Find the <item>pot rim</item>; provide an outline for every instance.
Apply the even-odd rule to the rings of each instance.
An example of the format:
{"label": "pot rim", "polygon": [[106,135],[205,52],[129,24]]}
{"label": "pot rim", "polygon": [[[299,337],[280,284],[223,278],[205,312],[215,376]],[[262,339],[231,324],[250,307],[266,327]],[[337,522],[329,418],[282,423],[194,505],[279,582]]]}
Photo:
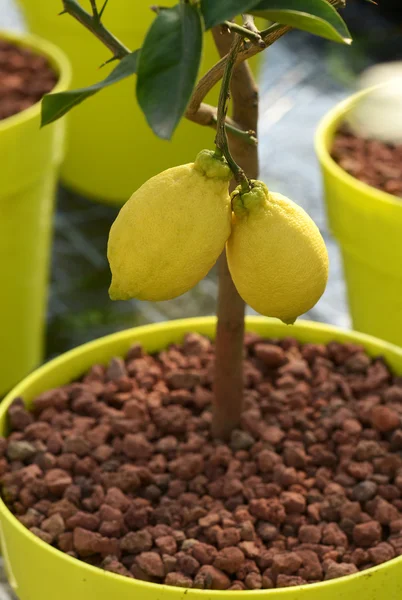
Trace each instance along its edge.
{"label": "pot rim", "polygon": [[347,112],[359,102],[363,98],[374,90],[386,86],[386,82],[359,91],[349,96],[337,104],[324,115],[319,122],[315,133],[314,140],[315,150],[320,163],[334,176],[339,179],[343,180],[346,185],[355,189],[357,193],[368,195],[379,202],[385,202],[402,208],[402,200],[387,192],[378,189],[358,179],[345,171],[331,156],[326,141],[329,130],[334,129],[342,122]]}
{"label": "pot rim", "polygon": [[[55,70],[58,76],[56,84],[50,93],[54,93],[66,90],[70,84],[72,76],[72,68],[69,60],[67,56],[58,46],[47,40],[34,34],[26,33],[17,33],[4,30],[0,30],[0,39],[6,40],[16,45],[29,48],[38,54],[46,57],[51,65]],[[24,110],[0,121],[0,134],[4,131],[24,123],[40,115],[41,105],[41,99],[34,104]]]}
{"label": "pot rim", "polygon": [[[6,395],[0,406],[0,419],[4,418],[8,408],[15,398],[24,395],[24,390],[43,377],[57,369],[67,361],[84,356],[97,348],[103,349],[117,341],[131,343],[141,335],[155,331],[169,332],[172,328],[181,334],[192,331],[205,330],[213,328],[216,323],[216,317],[201,317],[175,320],[135,327],[105,336],[77,347],[48,362],[29,375]],[[290,334],[303,341],[303,332],[318,334],[318,343],[326,343],[335,338],[362,344],[370,355],[384,355],[388,358],[396,356],[402,358],[402,348],[369,335],[322,323],[303,320],[292,326],[292,330],[286,325],[277,320],[259,316],[246,317],[247,330],[253,331],[255,326],[266,324],[273,331],[269,333],[269,337],[285,337]],[[222,599],[229,594],[240,594],[236,591],[224,590],[204,590],[193,588],[182,588],[132,579],[94,567],[57,549],[41,540],[22,524],[7,507],[0,496],[0,518],[6,520],[26,538],[62,561],[66,561],[81,569],[83,573],[89,572],[100,577],[110,578],[118,583],[124,581],[126,585],[133,585],[133,589],[152,591],[162,597],[163,591],[179,595],[187,594],[191,599],[192,593],[203,594],[207,598]],[[294,600],[296,593],[312,588],[324,592],[330,586],[337,585],[341,587],[353,579],[370,577],[375,572],[386,569],[389,564],[399,564],[402,568],[402,555],[389,561],[354,574],[327,581],[294,587],[241,591],[241,597],[253,597],[279,593],[286,600]],[[3,554],[6,550],[1,526],[0,529],[0,538]],[[10,572],[11,581],[14,575]]]}

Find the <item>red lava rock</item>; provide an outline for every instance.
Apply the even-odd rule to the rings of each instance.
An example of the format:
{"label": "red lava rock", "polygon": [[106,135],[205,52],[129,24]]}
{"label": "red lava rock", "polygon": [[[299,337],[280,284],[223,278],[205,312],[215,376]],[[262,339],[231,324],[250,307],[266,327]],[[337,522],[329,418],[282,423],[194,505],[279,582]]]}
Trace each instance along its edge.
{"label": "red lava rock", "polygon": [[166,576],[164,583],[167,585],[185,588],[189,588],[193,587],[193,579],[179,572],[169,572]]}
{"label": "red lava rock", "polygon": [[250,573],[245,577],[245,582],[246,588],[252,590],[257,589],[261,589],[262,587],[262,576],[258,573]]}
{"label": "red lava rock", "polygon": [[161,536],[155,539],[155,543],[159,550],[163,553],[174,555],[177,550],[177,543],[174,537],[169,535],[167,536]]}
{"label": "red lava rock", "polygon": [[73,530],[78,527],[92,531],[96,531],[100,524],[100,518],[96,515],[83,512],[77,512],[66,521],[66,524],[69,529]]}
{"label": "red lava rock", "polygon": [[[213,546],[208,544],[202,543],[195,543],[191,549],[192,554],[201,565],[205,565],[213,563],[218,554],[217,549]],[[224,549],[219,552],[227,551]]]}
{"label": "red lava rock", "polygon": [[45,475],[44,481],[48,488],[51,493],[56,496],[60,496],[64,493],[68,486],[72,484],[72,479],[70,475],[65,471],[61,469],[50,469]]}
{"label": "red lava rock", "polygon": [[[255,336],[247,338],[245,364],[245,408],[239,428],[234,430],[227,444],[210,439],[213,346],[209,340],[190,338],[187,350],[177,344],[156,356],[147,356],[138,346],[129,360],[112,361],[108,368],[96,364],[81,381],[43,395],[31,414],[18,399],[10,409],[11,436],[0,439],[0,477],[5,501],[23,525],[56,548],[111,572],[151,582],[204,589],[255,590],[317,582],[380,564],[402,554],[402,429],[379,430],[371,418],[385,407],[398,414],[400,378],[391,375],[382,359],[369,359],[357,345],[339,344],[301,346],[290,338],[277,343],[273,340],[266,342]],[[268,366],[258,346],[269,346],[270,357],[282,355],[281,364]]]}
{"label": "red lava rock", "polygon": [[325,580],[329,580],[340,577],[353,574],[358,572],[357,568],[354,564],[350,563],[338,563],[331,561],[331,563],[328,567],[325,574]]}
{"label": "red lava rock", "polygon": [[308,583],[302,577],[296,576],[291,576],[284,574],[279,574],[276,581],[277,587],[290,587],[304,585],[302,584]]}
{"label": "red lava rock", "polygon": [[383,563],[394,558],[395,556],[395,552],[394,548],[390,544],[383,542],[374,547],[369,549],[368,552],[369,560],[376,565]]}
{"label": "red lava rock", "polygon": [[380,524],[376,521],[370,521],[355,525],[353,532],[353,539],[356,545],[366,548],[375,545],[381,541],[382,533],[382,529]]}
{"label": "red lava rock", "polygon": [[348,547],[348,540],[346,535],[339,527],[336,523],[329,523],[323,527],[322,534],[322,543],[328,545]]}
{"label": "red lava rock", "polygon": [[299,532],[298,536],[301,543],[308,543],[317,544],[321,542],[322,532],[321,527],[314,525],[306,525],[308,524],[300,526]]}
{"label": "red lava rock", "polygon": [[240,568],[246,558],[240,548],[231,546],[233,547],[226,547],[219,551],[213,563],[213,566],[225,572],[230,574],[234,574]]}
{"label": "red lava rock", "polygon": [[202,473],[204,468],[204,462],[202,457],[198,454],[187,454],[183,456],[170,463],[170,468],[174,475],[180,479],[189,480],[193,479],[197,475]]}
{"label": "red lava rock", "polygon": [[391,504],[382,498],[376,497],[370,504],[367,508],[369,513],[373,516],[376,521],[383,525],[387,525],[391,522],[397,519],[401,516],[398,510]]}
{"label": "red lava rock", "polygon": [[136,559],[136,563],[142,571],[151,577],[161,578],[161,579],[165,577],[164,566],[162,560],[159,554],[155,552],[142,552]]}
{"label": "red lava rock", "polygon": [[56,513],[43,521],[41,525],[41,529],[51,535],[53,539],[54,539],[61,534],[65,532],[65,524],[63,519],[60,514]]}
{"label": "red lava rock", "polygon": [[286,513],[283,504],[276,499],[264,499],[260,498],[262,499],[251,500],[249,505],[250,509],[250,513],[254,516],[262,520],[270,522],[274,525],[278,525],[284,522],[286,518]]}
{"label": "red lava rock", "polygon": [[383,405],[379,405],[374,407],[371,414],[371,421],[374,428],[383,433],[389,432],[394,430],[401,426],[401,420],[397,412],[388,407]]}
{"label": "red lava rock", "polygon": [[272,564],[272,572],[277,575],[282,574],[291,575],[297,573],[302,564],[302,558],[296,553],[293,552],[285,554],[276,554],[273,559]]}
{"label": "red lava rock", "polygon": [[219,549],[227,547],[233,546],[239,543],[241,539],[240,532],[237,528],[232,527],[222,530],[217,531],[216,540]]}
{"label": "red lava rock", "polygon": [[220,590],[224,590],[229,588],[231,583],[229,577],[222,571],[210,565],[203,565],[195,577],[193,587],[203,589]]}
{"label": "red lava rock", "polygon": [[254,348],[255,355],[262,360],[264,364],[271,368],[275,368],[279,367],[286,362],[286,355],[283,349],[273,344],[259,343]]}
{"label": "red lava rock", "polygon": [[145,531],[129,532],[121,539],[120,544],[121,549],[130,553],[131,554],[136,554],[148,551],[152,549],[153,543],[152,537],[149,532],[144,530]]}
{"label": "red lava rock", "polygon": [[306,506],[306,501],[305,497],[301,494],[296,492],[292,492],[284,492],[281,496],[281,500],[285,509],[287,513],[304,513]]}

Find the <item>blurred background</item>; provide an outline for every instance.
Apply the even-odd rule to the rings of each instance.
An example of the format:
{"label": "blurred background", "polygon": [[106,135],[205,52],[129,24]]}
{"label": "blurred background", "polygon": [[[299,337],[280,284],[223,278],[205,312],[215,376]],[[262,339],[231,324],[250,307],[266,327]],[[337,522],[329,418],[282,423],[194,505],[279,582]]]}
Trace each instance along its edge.
{"label": "blurred background", "polygon": [[[364,0],[349,0],[343,14],[354,38],[352,47],[341,46],[306,34],[294,32],[286,36],[264,53],[260,66],[259,81],[261,93],[260,100],[259,147],[261,163],[261,177],[271,189],[284,193],[307,210],[319,226],[329,247],[331,266],[329,285],[322,299],[306,318],[348,327],[350,322],[345,299],[345,291],[337,248],[328,233],[322,198],[321,178],[313,144],[314,132],[321,117],[341,99],[349,95],[355,89],[358,76],[368,65],[402,58],[402,0],[379,0],[377,6]],[[106,256],[106,247],[109,228],[119,209],[91,200],[61,186],[58,192],[47,325],[46,358],[52,357],[84,342],[124,328],[146,323],[213,313],[215,309],[217,285],[214,271],[194,289],[180,298],[165,303],[129,302],[110,302],[107,292],[110,276]],[[22,31],[27,28],[14,0],[0,0],[0,29]]]}

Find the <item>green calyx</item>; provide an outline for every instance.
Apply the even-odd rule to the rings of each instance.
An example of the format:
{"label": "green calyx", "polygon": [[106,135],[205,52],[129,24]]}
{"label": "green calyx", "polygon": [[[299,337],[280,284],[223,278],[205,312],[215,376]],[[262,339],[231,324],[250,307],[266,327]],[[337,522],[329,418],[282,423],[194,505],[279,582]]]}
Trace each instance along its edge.
{"label": "green calyx", "polygon": [[232,177],[232,173],[226,160],[224,157],[219,157],[211,150],[204,149],[198,153],[194,163],[194,168],[210,179],[215,179],[229,182]]}
{"label": "green calyx", "polygon": [[250,190],[247,192],[243,192],[241,186],[239,186],[231,193],[232,209],[236,216],[240,218],[263,208],[269,200],[269,192],[267,186],[262,182],[258,180],[250,180]]}

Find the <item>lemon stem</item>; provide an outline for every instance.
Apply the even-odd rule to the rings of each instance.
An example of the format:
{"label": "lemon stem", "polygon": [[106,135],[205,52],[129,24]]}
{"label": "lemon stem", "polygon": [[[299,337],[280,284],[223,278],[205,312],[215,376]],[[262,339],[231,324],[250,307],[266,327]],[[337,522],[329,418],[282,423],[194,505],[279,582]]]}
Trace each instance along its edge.
{"label": "lemon stem", "polygon": [[224,155],[237,183],[240,184],[243,192],[249,191],[250,187],[249,182],[243,170],[235,161],[232,156],[229,147],[226,129],[226,118],[228,109],[230,94],[230,86],[233,70],[235,66],[237,55],[243,43],[243,39],[240,35],[236,34],[234,38],[227,56],[225,68],[222,80],[218,105],[217,118],[217,132],[215,142],[217,149]]}

